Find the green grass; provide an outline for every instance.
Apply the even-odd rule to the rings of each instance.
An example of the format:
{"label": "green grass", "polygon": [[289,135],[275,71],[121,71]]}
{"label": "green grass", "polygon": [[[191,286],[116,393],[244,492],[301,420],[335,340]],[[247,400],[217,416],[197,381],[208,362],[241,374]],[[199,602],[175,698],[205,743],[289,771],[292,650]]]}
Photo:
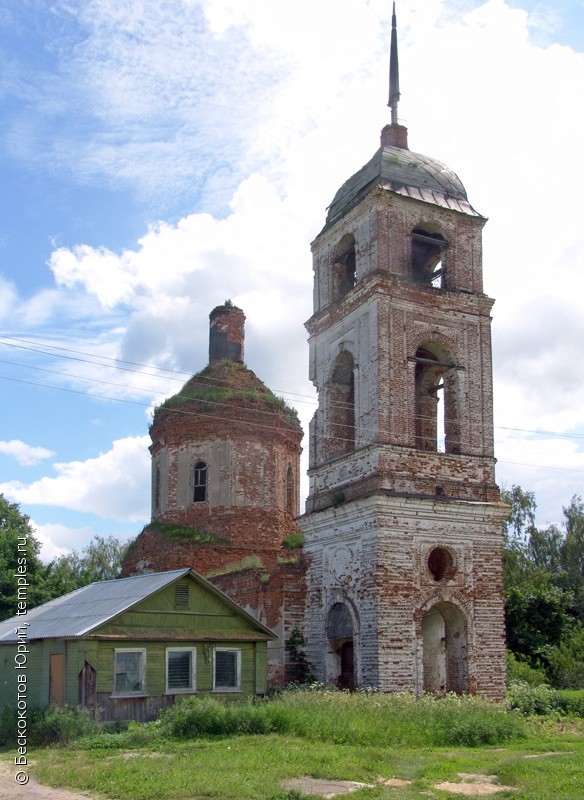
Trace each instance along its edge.
{"label": "green grass", "polygon": [[[520,791],[496,794],[500,800],[582,800],[584,781],[584,720],[573,718],[526,718],[475,698],[415,699],[406,696],[302,691],[285,693],[262,703],[223,704],[213,700],[186,701],[167,712],[158,723],[131,726],[127,731],[86,736],[63,747],[45,748],[31,752],[31,774],[41,782],[120,800],[201,800],[208,797],[223,800],[298,800],[307,796],[281,788],[282,780],[304,776],[358,781],[375,785],[349,795],[356,800],[383,798],[395,800],[454,800],[463,796],[437,790],[438,782],[460,780],[457,773],[476,773],[496,776],[497,781]],[[396,777],[412,783],[398,788],[383,785],[382,780]]]}

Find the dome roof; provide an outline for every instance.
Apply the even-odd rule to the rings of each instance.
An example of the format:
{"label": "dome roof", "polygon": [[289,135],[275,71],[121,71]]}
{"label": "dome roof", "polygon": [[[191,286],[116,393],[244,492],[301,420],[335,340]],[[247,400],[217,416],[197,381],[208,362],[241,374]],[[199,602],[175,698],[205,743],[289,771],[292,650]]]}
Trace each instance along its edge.
{"label": "dome roof", "polygon": [[285,427],[301,432],[301,427],[295,410],[281,398],[273,394],[255,374],[241,362],[225,358],[213,361],[204,369],[192,377],[177,394],[169,398],[155,409],[153,424],[151,431],[167,412],[174,410],[191,411],[199,418],[207,416],[216,421],[218,428],[223,421],[234,418],[244,419],[246,411],[260,413],[266,427],[284,424]]}
{"label": "dome roof", "polygon": [[480,216],[469,203],[465,189],[457,175],[445,165],[433,158],[413,152],[406,148],[387,144],[380,147],[369,162],[343,184],[336,194],[328,210],[325,229],[335,222],[363,199],[370,192],[379,187],[386,190],[473,216]]}

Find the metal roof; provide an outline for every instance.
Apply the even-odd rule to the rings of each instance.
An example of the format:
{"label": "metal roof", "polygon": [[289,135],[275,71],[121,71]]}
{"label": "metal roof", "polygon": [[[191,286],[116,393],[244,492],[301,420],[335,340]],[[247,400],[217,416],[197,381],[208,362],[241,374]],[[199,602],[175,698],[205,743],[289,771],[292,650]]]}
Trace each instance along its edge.
{"label": "metal roof", "polygon": [[380,187],[410,197],[474,216],[480,216],[469,203],[465,189],[457,175],[445,165],[433,158],[396,146],[386,145],[378,150],[369,162],[343,184],[336,194],[329,208],[325,228],[327,228],[364,198],[373,188]]}
{"label": "metal roof", "polygon": [[181,577],[189,574],[205,588],[221,598],[231,607],[273,637],[273,633],[209,582],[189,568],[158,573],[150,573],[124,578],[93,583],[28,611],[25,615],[15,616],[0,623],[0,643],[18,642],[17,627],[26,625],[26,641],[50,638],[76,638],[85,635]]}

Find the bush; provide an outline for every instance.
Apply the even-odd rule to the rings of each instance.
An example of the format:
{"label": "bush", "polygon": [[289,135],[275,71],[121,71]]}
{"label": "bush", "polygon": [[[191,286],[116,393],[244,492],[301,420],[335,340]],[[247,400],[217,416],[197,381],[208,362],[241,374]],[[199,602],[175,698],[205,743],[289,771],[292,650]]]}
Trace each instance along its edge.
{"label": "bush", "polygon": [[[62,745],[84,736],[94,735],[102,730],[102,724],[88,713],[85,708],[75,708],[48,706],[47,707],[29,707],[27,719],[27,741],[32,746],[42,746],[55,744]],[[17,732],[17,713],[14,708],[6,706],[0,711],[0,746],[15,745]]]}
{"label": "bush", "polygon": [[507,709],[517,711],[525,716],[566,715],[584,717],[584,690],[557,690],[546,685],[532,686],[519,681],[514,681],[510,683],[505,705]]}
{"label": "bush", "polygon": [[549,669],[554,685],[564,689],[584,689],[584,627],[580,626],[565,636],[557,646],[551,649],[548,655]]}
{"label": "bush", "polygon": [[535,686],[546,684],[548,680],[545,671],[543,667],[535,668],[522,658],[511,651],[507,651],[507,660],[508,682],[517,681]]}
{"label": "bush", "polygon": [[557,703],[562,712],[567,715],[584,718],[584,690],[557,690]]}
{"label": "bush", "polygon": [[100,721],[91,716],[88,710],[81,707],[75,708],[51,706],[46,708],[33,709],[30,719],[29,728],[29,741],[31,745],[42,746],[55,744],[64,745],[76,739],[99,732],[102,728]]}

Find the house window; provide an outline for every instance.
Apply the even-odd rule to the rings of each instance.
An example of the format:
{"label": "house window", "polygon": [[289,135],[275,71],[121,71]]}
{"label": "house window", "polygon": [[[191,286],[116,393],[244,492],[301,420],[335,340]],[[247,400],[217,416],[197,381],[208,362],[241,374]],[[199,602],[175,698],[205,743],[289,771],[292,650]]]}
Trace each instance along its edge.
{"label": "house window", "polygon": [[196,463],[193,469],[193,502],[204,502],[207,497],[207,464],[201,461]]}
{"label": "house window", "polygon": [[241,685],[241,651],[237,649],[220,648],[216,648],[214,652],[214,668],[213,691],[224,692],[240,691]]}
{"label": "house window", "polygon": [[195,692],[196,688],[195,672],[196,658],[195,656],[196,652],[195,648],[166,648],[166,689],[167,693]]}
{"label": "house window", "polygon": [[128,695],[129,694],[145,694],[146,657],[146,649],[114,649],[114,694]]}

